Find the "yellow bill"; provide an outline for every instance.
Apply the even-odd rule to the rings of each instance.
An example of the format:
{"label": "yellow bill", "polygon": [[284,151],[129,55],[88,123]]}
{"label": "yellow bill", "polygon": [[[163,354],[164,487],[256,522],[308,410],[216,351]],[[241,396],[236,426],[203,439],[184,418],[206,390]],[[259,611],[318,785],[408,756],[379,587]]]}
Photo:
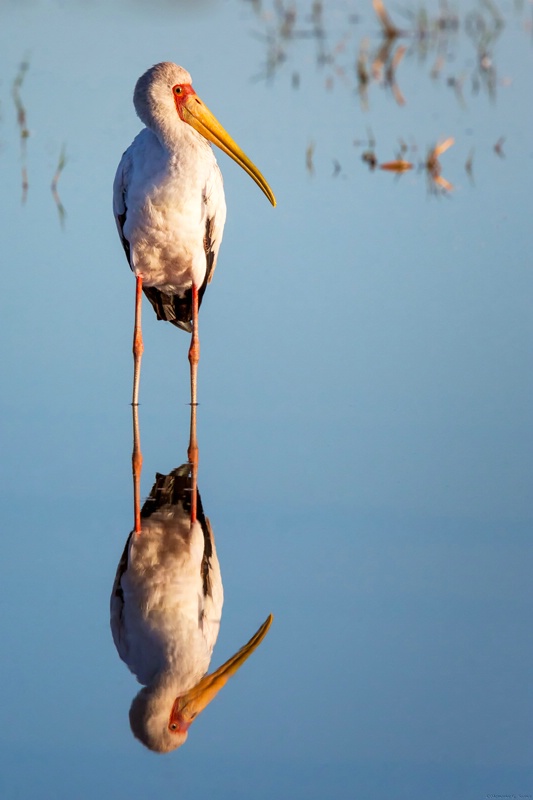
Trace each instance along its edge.
{"label": "yellow bill", "polygon": [[169,730],[174,731],[186,732],[192,722],[200,712],[204,710],[227,682],[238,670],[263,641],[273,621],[271,613],[268,618],[249,641],[235,654],[212,674],[204,676],[199,683],[185,694],[177,698],[172,709],[169,722]]}
{"label": "yellow bill", "polygon": [[181,117],[203,136],[221,149],[246,171],[263,191],[273,206],[276,206],[276,199],[269,185],[263,175],[231,137],[208,108],[194,92],[186,96],[180,104]]}

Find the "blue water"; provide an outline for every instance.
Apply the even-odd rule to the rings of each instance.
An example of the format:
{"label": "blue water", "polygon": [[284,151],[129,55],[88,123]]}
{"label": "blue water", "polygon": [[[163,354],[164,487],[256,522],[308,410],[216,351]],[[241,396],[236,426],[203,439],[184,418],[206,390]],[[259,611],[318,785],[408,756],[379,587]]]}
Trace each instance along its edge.
{"label": "blue water", "polygon": [[[533,113],[530,100],[531,16],[528,4],[498,2],[505,25],[498,33],[488,7],[461,3],[457,30],[440,43],[445,61],[437,78],[429,76],[439,50],[433,42],[424,58],[414,35],[397,40],[408,48],[395,72],[405,105],[375,79],[369,85],[367,111],[361,105],[354,68],[361,41],[369,36],[369,66],[382,38],[371,4],[330,3],[324,13],[326,64],[316,64],[317,40],[303,35],[312,28],[311,4],[298,3],[292,38],[283,38],[274,4],[245,2],[67,3],[3,3],[0,100],[0,146],[3,291],[0,300],[3,552],[1,572],[2,706],[0,793],[4,798],[90,798],[179,796],[333,798],[465,798],[533,794],[531,705],[532,339],[531,201]],[[132,525],[131,395],[134,282],[122,252],[111,213],[111,186],[118,159],[140,127],[130,100],[136,79],[152,62],[171,59],[190,69],[197,92],[264,173],[278,198],[276,210],[236,165],[220,153],[229,215],[216,274],[201,308],[199,385],[199,489],[216,537],[226,601],[212,667],[222,664],[272,611],[274,626],[258,650],[196,723],[183,750],[163,757],[145,751],[129,732],[128,707],[139,686],[116,654],[109,630],[108,600],[117,563]],[[166,473],[185,461],[188,435],[188,336],[156,320],[146,303],[140,417],[144,464],[141,493],[148,495],[156,472]],[[367,167],[360,155],[373,144],[379,162],[396,159],[402,138],[414,169],[400,176]],[[428,150],[451,136],[455,141],[439,159],[450,191],[436,191],[423,166]],[[29,65],[20,90],[29,132],[23,157],[11,88],[24,59]],[[65,213],[63,226],[50,187],[63,145],[68,158],[57,185]],[[263,79],[269,42],[281,46],[284,58],[269,79]],[[490,55],[493,97],[478,66],[481,45]],[[389,12],[400,28],[415,26],[391,4]],[[28,175],[27,199],[22,203],[22,166]],[[306,151],[312,145],[314,174],[306,167]]]}

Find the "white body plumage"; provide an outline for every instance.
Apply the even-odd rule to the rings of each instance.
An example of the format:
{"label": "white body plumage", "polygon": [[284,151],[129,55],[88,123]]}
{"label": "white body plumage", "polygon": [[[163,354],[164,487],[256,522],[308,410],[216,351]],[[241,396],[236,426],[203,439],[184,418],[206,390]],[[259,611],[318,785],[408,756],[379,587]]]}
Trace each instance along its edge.
{"label": "white body plumage", "polygon": [[149,685],[161,679],[171,680],[176,694],[182,694],[192,687],[207,671],[219,630],[223,598],[220,569],[213,541],[207,581],[202,574],[202,563],[205,557],[205,537],[199,520],[192,524],[182,506],[160,510],[143,522],[141,535],[131,534],[127,547],[127,566],[118,579],[122,598],[113,595],[111,622],[113,637],[120,656],[142,684]]}
{"label": "white body plumage", "polygon": [[115,177],[113,206],[119,232],[129,245],[130,265],[135,275],[142,277],[144,286],[157,288],[167,294],[181,294],[193,284],[203,286],[207,270],[207,253],[212,254],[211,279],[222,240],[226,211],[222,177],[212,149],[208,142],[190,126],[184,123],[174,114],[179,123],[170,144],[153,130],[146,128],[138,135],[122,157]]}

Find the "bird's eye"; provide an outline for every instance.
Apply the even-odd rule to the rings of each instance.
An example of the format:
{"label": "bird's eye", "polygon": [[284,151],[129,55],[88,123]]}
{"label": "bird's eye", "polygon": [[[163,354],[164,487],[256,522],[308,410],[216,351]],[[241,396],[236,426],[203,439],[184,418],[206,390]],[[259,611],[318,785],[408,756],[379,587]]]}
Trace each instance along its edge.
{"label": "bird's eye", "polygon": [[175,731],[173,730],[177,730],[177,725],[176,723],[172,723],[169,725],[169,729]]}
{"label": "bird's eye", "polygon": [[174,93],[178,95],[182,94],[182,87],[180,86],[176,86],[174,90],[176,92]]}

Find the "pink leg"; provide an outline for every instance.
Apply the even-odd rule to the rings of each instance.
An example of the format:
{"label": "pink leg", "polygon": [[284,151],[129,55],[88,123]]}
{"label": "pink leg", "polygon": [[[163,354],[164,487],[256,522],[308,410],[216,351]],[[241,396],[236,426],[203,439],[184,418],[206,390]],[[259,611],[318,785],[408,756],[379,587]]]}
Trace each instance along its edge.
{"label": "pink leg", "polygon": [[142,276],[136,276],[136,291],[135,314],[133,345],[134,367],[134,375],[133,388],[132,405],[138,406],[139,385],[141,361],[142,354],[144,349],[142,335],[141,317],[142,297]]}
{"label": "pink leg", "polygon": [[138,414],[138,404],[132,404],[133,420],[133,441],[132,464],[134,499],[134,531],[136,535],[141,534],[140,499],[140,484],[143,459],[140,444],[140,434]]}
{"label": "pink leg", "polygon": [[200,356],[200,348],[198,330],[198,289],[193,283],[192,288],[192,306],[193,328],[190,347],[188,356],[190,363],[191,393],[191,405],[197,405],[197,368]]}

